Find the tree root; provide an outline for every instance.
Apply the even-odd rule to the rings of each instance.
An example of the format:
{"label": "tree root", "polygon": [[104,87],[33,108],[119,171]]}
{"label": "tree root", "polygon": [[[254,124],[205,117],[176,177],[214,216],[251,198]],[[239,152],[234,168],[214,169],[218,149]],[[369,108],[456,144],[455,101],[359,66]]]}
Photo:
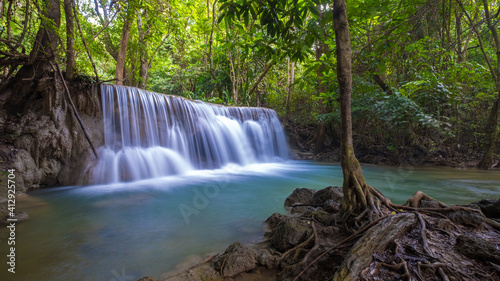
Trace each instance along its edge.
{"label": "tree root", "polygon": [[[473,212],[482,214],[481,210],[462,206],[449,206],[419,191],[402,205],[394,204],[376,189],[366,184],[362,178],[358,178],[357,173],[352,173],[348,180],[348,189],[345,188],[347,182],[344,182],[344,198],[351,198],[343,201],[341,210],[335,222],[342,222],[343,227],[349,231],[353,228],[353,232],[350,236],[320,252],[320,241],[317,230],[318,222],[312,221],[313,234],[305,241],[282,255],[280,263],[284,261],[288,255],[295,251],[303,250],[307,251],[303,259],[294,265],[304,269],[292,281],[297,281],[314,265],[342,245],[365,233],[363,237],[353,246],[336,272],[333,280],[350,280],[354,278],[366,279],[374,267],[366,267],[374,257],[379,259],[376,269],[377,272],[381,266],[391,270],[389,274],[395,274],[400,271],[399,276],[409,281],[416,280],[425,280],[425,276],[430,273],[424,270],[434,270],[434,276],[444,281],[457,280],[476,280],[460,269],[441,260],[441,255],[434,251],[429,243],[428,230],[439,231],[453,239],[457,233],[463,233],[462,228],[451,221],[447,214],[453,212],[460,211]],[[405,242],[404,246],[395,238],[409,233],[410,229],[415,229],[420,237],[421,250]],[[432,225],[429,220],[431,217],[447,221],[455,229],[447,231]],[[394,251],[387,250],[391,259],[382,257],[378,258],[375,254],[385,250],[389,242],[394,243],[395,247]],[[500,223],[483,216],[484,223],[500,231]],[[419,207],[421,200],[433,201],[436,207]],[[490,279],[485,272],[475,268],[475,274]],[[304,249],[313,239],[315,240],[313,247],[308,250]],[[375,229],[374,226],[388,217],[392,217]],[[500,272],[500,265],[492,264],[493,268]],[[365,232],[371,229],[373,227],[373,232]],[[374,238],[381,234],[381,238]],[[394,216],[388,215],[390,211]],[[411,227],[416,224],[418,228]],[[315,255],[317,257],[310,261]],[[414,237],[410,235],[410,240]]]}
{"label": "tree root", "polygon": [[419,204],[421,200],[425,200],[437,202],[438,206],[442,208],[446,208],[449,207],[445,204],[439,201],[432,198],[421,191],[417,191],[413,196],[406,201],[403,205],[404,206],[408,205],[413,208],[418,208]]}
{"label": "tree root", "polygon": [[498,230],[500,230],[500,223],[492,219],[488,218],[484,218],[484,221],[491,226]]}
{"label": "tree root", "polygon": [[389,216],[385,216],[383,217],[376,219],[378,220],[373,221],[359,230],[355,233],[346,238],[340,242],[334,245],[327,249],[315,259],[304,268],[293,280],[293,281],[297,281],[308,269],[322,258],[333,250],[337,248],[343,244],[353,239],[376,224],[380,221],[384,219]]}
{"label": "tree root", "polygon": [[423,218],[422,215],[417,212],[415,212],[416,215],[421,225],[420,234],[422,241],[422,246],[426,254],[427,254],[432,257],[434,257],[434,254],[429,247],[426,234],[426,223]]}
{"label": "tree root", "polygon": [[408,281],[412,281],[413,277],[409,270],[407,262],[403,259],[401,259],[401,262],[397,264],[393,264],[379,263],[379,265],[392,269],[397,271],[403,268],[405,273],[400,277],[407,277],[407,279]]}
{"label": "tree root", "polygon": [[[278,264],[280,264],[293,252],[303,248],[309,244],[312,239],[315,239],[316,235],[314,234],[312,234],[303,242],[297,245],[291,249],[287,250],[286,252],[282,254],[279,260]],[[315,223],[313,222],[312,222],[313,224]]]}

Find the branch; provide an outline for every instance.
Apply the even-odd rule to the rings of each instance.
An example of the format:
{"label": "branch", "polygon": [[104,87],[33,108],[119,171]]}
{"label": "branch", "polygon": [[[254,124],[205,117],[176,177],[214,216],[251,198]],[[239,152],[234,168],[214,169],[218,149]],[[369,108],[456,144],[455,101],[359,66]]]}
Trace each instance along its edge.
{"label": "branch", "polygon": [[82,41],[87,52],[89,58],[92,64],[96,78],[96,81],[99,81],[99,78],[97,70],[94,62],[91,56],[90,52],[88,48],[85,40],[83,34],[76,9],[73,0],[72,3],[73,9],[75,20],[76,18],[77,26],[78,26]]}
{"label": "branch", "polygon": [[254,92],[261,81],[265,76],[270,69],[272,68],[273,64],[272,60],[271,62],[268,63],[263,73],[259,76],[257,80],[250,90],[248,95],[251,96],[253,92]]}
{"label": "branch", "polygon": [[477,37],[480,48],[483,54],[485,60],[495,81],[497,81],[497,76],[492,66],[489,58],[484,49],[484,47],[480,34],[477,30],[475,25],[473,25],[473,22],[470,16],[467,11],[463,5],[462,1],[458,0],[456,0],[460,7],[462,9],[468,20],[470,25],[472,26],[473,30]]}

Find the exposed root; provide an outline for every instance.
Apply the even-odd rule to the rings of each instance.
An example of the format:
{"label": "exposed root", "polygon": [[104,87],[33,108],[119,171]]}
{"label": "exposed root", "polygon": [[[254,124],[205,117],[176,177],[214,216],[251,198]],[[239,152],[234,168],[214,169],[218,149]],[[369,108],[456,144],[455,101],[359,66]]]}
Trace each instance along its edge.
{"label": "exposed root", "polygon": [[315,237],[315,234],[312,234],[303,242],[290,249],[281,255],[281,257],[279,261],[279,264],[285,260],[290,254],[297,250],[302,249],[308,245]]}
{"label": "exposed root", "polygon": [[490,262],[488,263],[496,270],[500,273],[500,266],[494,263]]}
{"label": "exposed root", "polygon": [[500,223],[492,219],[488,218],[484,218],[484,221],[490,225],[491,226],[498,230],[500,230]]}
{"label": "exposed root", "polygon": [[443,280],[444,281],[450,281],[450,280],[446,274],[445,274],[444,270],[440,267],[439,269],[438,267],[438,272],[442,278]]}
{"label": "exposed root", "polygon": [[412,281],[413,279],[413,277],[409,270],[407,262],[403,259],[401,259],[401,262],[397,264],[392,264],[380,263],[379,265],[389,268],[396,271],[401,270],[399,269],[403,268],[405,273],[400,277],[406,277],[408,281]]}
{"label": "exposed root", "polygon": [[408,205],[413,208],[418,208],[419,204],[421,200],[425,200],[437,202],[438,206],[442,208],[446,208],[449,207],[445,204],[439,201],[432,198],[421,191],[417,191],[413,196],[406,201],[403,205],[404,206]]}
{"label": "exposed root", "polygon": [[333,250],[337,248],[343,244],[353,239],[376,224],[380,221],[386,218],[388,216],[385,216],[373,221],[359,230],[355,233],[346,238],[340,242],[334,245],[327,249],[315,259],[304,268],[293,280],[293,281],[297,281],[308,269],[322,258]]}
{"label": "exposed root", "polygon": [[415,212],[416,215],[421,225],[420,235],[421,235],[423,250],[424,248],[425,253],[432,257],[434,256],[434,254],[429,247],[426,234],[426,224],[422,216],[417,212]]}

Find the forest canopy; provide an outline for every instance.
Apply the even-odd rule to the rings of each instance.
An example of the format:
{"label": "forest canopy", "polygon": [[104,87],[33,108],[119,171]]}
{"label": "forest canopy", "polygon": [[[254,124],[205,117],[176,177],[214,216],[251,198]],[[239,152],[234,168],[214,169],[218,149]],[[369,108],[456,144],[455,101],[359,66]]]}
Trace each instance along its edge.
{"label": "forest canopy", "polygon": [[[314,138],[309,141],[317,152],[337,145],[340,126],[339,88],[337,81],[335,33],[333,23],[333,2],[319,0],[277,1],[217,0],[195,1],[134,0],[130,1],[109,0],[80,1],[72,0],[0,0],[0,87],[4,87],[18,75],[33,77],[52,70],[51,65],[37,62],[52,60],[62,67],[67,80],[88,79],[92,82],[105,81],[227,105],[263,106],[275,109],[286,125],[305,126],[312,124],[318,128]],[[387,152],[406,157],[436,153],[446,157],[450,154],[473,156],[486,155],[481,162],[482,167],[489,167],[494,163],[498,141],[498,112],[500,105],[500,43],[498,37],[500,15],[499,2],[495,0],[386,1],[374,0],[351,0],[347,4],[352,53],[352,74],[353,78],[352,109],[355,147]]]}

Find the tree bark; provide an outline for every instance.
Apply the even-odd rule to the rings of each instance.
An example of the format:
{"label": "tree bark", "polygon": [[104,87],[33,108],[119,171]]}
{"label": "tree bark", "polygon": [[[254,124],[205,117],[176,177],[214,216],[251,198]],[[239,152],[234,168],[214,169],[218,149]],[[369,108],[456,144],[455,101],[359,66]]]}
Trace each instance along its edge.
{"label": "tree bark", "polygon": [[259,84],[268,72],[272,67],[273,65],[272,61],[270,62],[269,62],[261,75],[260,75],[255,83],[250,90],[248,95],[251,96],[253,93],[257,88]]}
{"label": "tree bark", "polygon": [[72,80],[74,76],[75,65],[74,34],[74,23],[73,19],[72,0],[64,0],[64,6],[66,21],[67,42],[66,55],[66,67],[65,80]]}
{"label": "tree bark", "polygon": [[73,2],[72,1],[72,5],[74,18],[77,24],[82,42],[85,48],[90,61],[93,67],[94,72],[97,83],[99,81],[99,77],[97,69],[91,55],[90,50],[89,50],[84,37],[79,20],[77,11],[75,6]]}
{"label": "tree bark", "polygon": [[16,76],[16,79],[33,78],[38,78],[44,74],[51,72],[51,63],[55,58],[57,48],[58,38],[57,30],[59,29],[61,20],[60,0],[45,0],[43,3],[41,23],[32,49],[30,53],[28,63],[21,68]]}
{"label": "tree bark", "polygon": [[344,198],[342,204],[342,219],[346,219],[354,213],[360,213],[369,208],[378,213],[380,204],[389,202],[383,195],[372,187],[366,184],[360,165],[354,153],[352,133],[351,99],[352,87],[351,46],[351,45],[345,0],[334,0],[333,15],[337,57],[337,79],[339,84],[341,115],[341,164],[343,172],[343,188]]}
{"label": "tree bark", "polygon": [[[105,48],[112,57],[116,60],[117,60],[118,56],[118,48],[114,45],[108,30],[106,28],[104,31],[104,39],[103,41]],[[102,7],[103,9],[104,19],[101,15],[99,11],[99,1],[95,0],[94,0],[95,6],[95,10],[100,20],[102,26],[107,26],[109,25],[111,20],[109,18],[107,11],[108,7]],[[111,7],[108,8],[111,9]]]}
{"label": "tree bark", "polygon": [[457,8],[455,11],[455,20],[456,32],[457,52],[457,63],[461,63],[465,61],[464,55],[461,38],[462,28],[461,23],[462,25],[462,14]]}
{"label": "tree bark", "polygon": [[230,78],[232,86],[232,89],[233,101],[236,105],[238,103],[238,99],[237,82],[237,76],[234,65],[233,59],[231,53],[231,49],[230,51],[228,47],[227,53],[228,51],[228,57],[230,64]]}
{"label": "tree bark", "polygon": [[295,62],[290,62],[290,58],[288,58],[289,73],[288,75],[289,79],[288,80],[288,84],[286,100],[286,108],[285,121],[288,125],[289,117],[289,111],[290,105],[289,107],[291,93],[293,84],[295,79]]}
{"label": "tree bark", "polygon": [[[139,50],[139,58],[140,62],[139,71],[139,76],[138,87],[144,89],[145,89],[147,83],[149,67],[149,62],[147,50],[147,46],[148,42],[146,40],[146,36],[148,35],[149,25],[148,28],[145,32],[143,28],[142,15],[138,10],[137,15],[137,28],[138,32]],[[143,14],[146,15],[146,10]]]}
{"label": "tree bark", "polygon": [[497,97],[491,108],[489,116],[487,120],[485,131],[486,135],[486,144],[482,159],[477,166],[482,169],[486,169],[491,168],[494,163],[494,155],[496,151],[496,146],[498,131],[498,127],[500,104],[500,39],[497,30],[496,26],[494,25],[490,16],[488,0],[483,0],[484,11],[487,21],[488,27],[494,40],[496,51],[497,62],[496,69],[492,69],[492,72],[495,71],[492,75],[495,80],[496,90],[498,93]]}
{"label": "tree bark", "polygon": [[116,85],[123,85],[125,66],[126,57],[128,41],[130,33],[130,22],[128,16],[127,16],[124,21],[120,43],[120,47],[117,58],[116,71],[115,77],[116,81]]}

